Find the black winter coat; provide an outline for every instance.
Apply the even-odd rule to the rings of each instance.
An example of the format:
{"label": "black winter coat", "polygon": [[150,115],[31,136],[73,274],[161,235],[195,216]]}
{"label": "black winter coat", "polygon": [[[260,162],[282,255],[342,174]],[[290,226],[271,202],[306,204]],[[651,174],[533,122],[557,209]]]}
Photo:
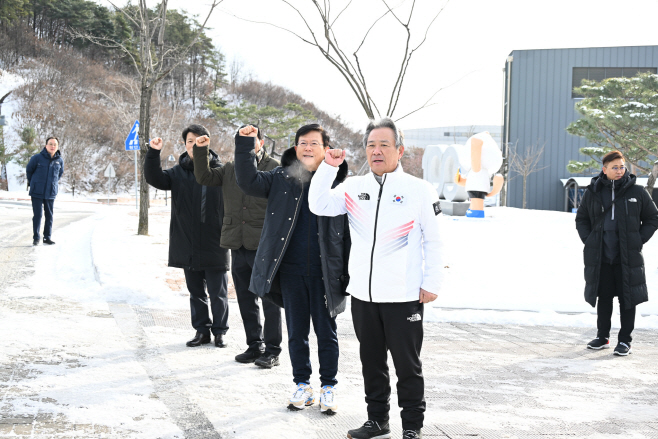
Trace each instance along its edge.
{"label": "black winter coat", "polygon": [[[144,170],[146,181],[152,186],[161,190],[170,190],[172,203],[169,236],[169,266],[193,270],[219,270],[228,271],[229,265],[228,250],[220,247],[223,204],[221,188],[201,186],[197,183],[194,174],[192,161],[186,152],[179,157],[179,164],[168,170],[161,170],[160,150],[149,148],[145,159]],[[210,167],[220,166],[217,154],[210,150]]]}
{"label": "black winter coat", "polygon": [[[649,300],[646,282],[643,256],[641,251],[643,246],[652,236],[658,227],[658,209],[645,189],[635,184],[636,176],[628,173],[627,181],[619,188],[615,189],[615,219],[618,223],[618,233],[619,253],[622,267],[624,303],[629,308]],[[585,245],[584,250],[585,278],[586,282],[585,299],[593,308],[597,301],[601,264],[603,257],[603,243],[604,205],[602,195],[605,176],[603,172],[598,176],[593,178],[584,195],[576,216],[576,227],[581,239]]]}
{"label": "black winter coat", "polygon": [[[311,174],[303,170],[293,147],[284,152],[280,166],[270,171],[256,171],[253,137],[236,136],[235,169],[238,185],[247,195],[268,199],[264,224],[255,260],[249,289],[260,297],[269,299],[283,307],[279,283],[278,271],[298,219],[303,187],[300,180],[304,175],[310,178]],[[347,214],[334,217],[318,216],[318,237],[327,309],[332,317],[344,311],[346,306],[346,289],[349,282],[348,263],[351,244]],[[347,163],[342,163],[333,186],[336,186],[347,177]]]}

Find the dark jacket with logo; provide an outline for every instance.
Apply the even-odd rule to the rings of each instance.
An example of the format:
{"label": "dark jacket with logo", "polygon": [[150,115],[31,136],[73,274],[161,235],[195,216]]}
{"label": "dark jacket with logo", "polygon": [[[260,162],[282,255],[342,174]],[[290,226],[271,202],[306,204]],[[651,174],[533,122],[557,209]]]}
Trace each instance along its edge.
{"label": "dark jacket with logo", "polygon": [[[255,164],[253,137],[236,136],[235,163],[235,170],[238,186],[248,195],[256,197],[267,198],[267,208],[262,232],[256,256],[249,289],[259,296],[267,298],[282,306],[282,301],[279,284],[279,269],[297,225],[305,191],[312,174],[305,170],[297,158],[294,148],[287,149],[282,156],[281,166],[269,171],[257,171]],[[349,281],[348,264],[351,243],[347,215],[340,215],[335,217],[317,216],[317,237],[321,258],[321,271],[325,289],[325,302],[330,315],[334,317],[345,310],[346,289]],[[342,163],[333,186],[343,181],[347,175],[347,163]]]}
{"label": "dark jacket with logo", "polygon": [[58,193],[58,183],[63,174],[64,166],[64,162],[58,149],[52,158],[45,147],[39,154],[32,156],[26,168],[27,183],[30,188],[29,195],[34,198],[49,199],[55,199]]}
{"label": "dark jacket with logo", "polygon": [[[622,269],[624,302],[626,307],[631,307],[648,300],[648,292],[646,282],[643,256],[641,251],[643,246],[651,237],[658,227],[658,209],[645,189],[636,185],[636,176],[627,172],[621,180],[614,182],[614,204],[612,198],[613,186],[603,172],[598,176],[593,178],[584,195],[576,216],[576,227],[580,237],[584,244],[585,281],[585,300],[592,306],[596,306],[600,276],[601,262],[612,263],[621,263]],[[612,205],[614,205],[614,221],[612,217]],[[617,245],[618,252],[613,251]]]}
{"label": "dark jacket with logo", "polygon": [[[207,186],[221,186],[223,195],[224,213],[221,237],[221,247],[229,249],[238,249],[243,246],[249,250],[256,250],[260,239],[267,203],[266,199],[248,196],[239,188],[236,181],[234,163],[230,162],[222,166],[213,168],[209,167],[208,152],[208,147],[200,147],[194,146],[194,174],[198,183]],[[258,171],[269,171],[279,166],[279,162],[265,153],[257,166]]]}
{"label": "dark jacket with logo", "polygon": [[[161,170],[160,151],[150,148],[145,158],[144,169],[146,181],[155,188],[162,190],[170,190],[172,203],[169,236],[169,266],[194,270],[219,270],[228,271],[228,251],[220,247],[221,233],[221,222],[223,215],[223,203],[221,189],[199,185],[194,176],[193,163],[186,152],[179,157],[179,164],[168,170]],[[210,166],[213,168],[221,166],[215,152],[209,150]]]}

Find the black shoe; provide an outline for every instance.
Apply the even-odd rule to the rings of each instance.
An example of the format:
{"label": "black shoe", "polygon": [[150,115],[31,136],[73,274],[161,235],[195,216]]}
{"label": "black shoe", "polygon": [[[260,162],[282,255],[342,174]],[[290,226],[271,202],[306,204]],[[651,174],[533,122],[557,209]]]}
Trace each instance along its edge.
{"label": "black shoe", "polygon": [[606,349],[610,347],[609,340],[608,338],[595,338],[595,339],[591,341],[587,344],[587,348],[595,350]]}
{"label": "black shoe", "polygon": [[36,240],[33,240],[33,246],[35,246],[39,245],[40,241],[38,239],[34,239]]}
{"label": "black shoe", "polygon": [[236,361],[242,363],[252,363],[260,357],[264,353],[259,349],[251,349],[251,348],[242,353],[243,354],[238,354],[235,358]]}
{"label": "black shoe", "polygon": [[216,347],[221,348],[225,348],[227,345],[224,343],[223,338],[223,334],[217,334],[216,336],[215,334],[215,339],[214,343]]}
{"label": "black shoe", "polygon": [[622,356],[626,356],[630,354],[631,354],[631,347],[630,343],[620,342],[619,342],[614,350],[614,355]]}
{"label": "black shoe", "polygon": [[264,352],[259,358],[255,360],[255,365],[260,367],[269,369],[280,364],[278,356],[267,352]]}
{"label": "black shoe", "polygon": [[197,347],[203,344],[207,344],[211,342],[211,339],[210,334],[205,334],[198,332],[197,332],[194,338],[190,340],[186,343],[186,346],[191,347]]}
{"label": "black shoe", "polygon": [[44,244],[51,245],[55,244],[56,243],[49,238],[44,238],[43,241]]}
{"label": "black shoe", "polygon": [[402,438],[405,439],[422,439],[422,434],[421,430],[404,430],[403,433]]}
{"label": "black shoe", "polygon": [[357,429],[349,430],[347,434],[347,439],[383,439],[390,438],[391,434],[388,422],[384,422],[380,425],[377,421],[367,420],[363,426]]}

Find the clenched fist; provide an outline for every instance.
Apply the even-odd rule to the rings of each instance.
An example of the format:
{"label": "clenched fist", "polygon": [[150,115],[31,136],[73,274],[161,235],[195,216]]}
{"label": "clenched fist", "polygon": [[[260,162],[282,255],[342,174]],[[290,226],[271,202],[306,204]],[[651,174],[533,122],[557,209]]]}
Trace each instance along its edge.
{"label": "clenched fist", "polygon": [[206,135],[202,135],[204,136],[200,136],[195,139],[196,146],[201,147],[205,147],[209,145],[209,141],[210,141],[209,137]]}
{"label": "clenched fist", "polygon": [[330,165],[336,167],[343,163],[346,155],[346,151],[341,149],[328,149],[325,154],[325,162]]}
{"label": "clenched fist", "polygon": [[247,125],[239,130],[239,134],[240,136],[253,137],[257,137],[258,129],[255,127],[251,125]]}
{"label": "clenched fist", "polygon": [[151,140],[149,144],[151,148],[157,150],[161,150],[163,147],[163,141],[161,138],[157,137],[152,139]]}

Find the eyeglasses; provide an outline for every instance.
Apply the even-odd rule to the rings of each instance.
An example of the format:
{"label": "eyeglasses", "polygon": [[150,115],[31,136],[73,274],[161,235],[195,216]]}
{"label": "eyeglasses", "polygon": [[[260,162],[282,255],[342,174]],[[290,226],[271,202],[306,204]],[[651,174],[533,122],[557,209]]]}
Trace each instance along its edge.
{"label": "eyeglasses", "polygon": [[317,147],[322,146],[324,145],[320,143],[315,141],[311,142],[310,144],[304,141],[302,141],[298,143],[298,146],[300,146],[303,148],[310,146],[314,148]]}

